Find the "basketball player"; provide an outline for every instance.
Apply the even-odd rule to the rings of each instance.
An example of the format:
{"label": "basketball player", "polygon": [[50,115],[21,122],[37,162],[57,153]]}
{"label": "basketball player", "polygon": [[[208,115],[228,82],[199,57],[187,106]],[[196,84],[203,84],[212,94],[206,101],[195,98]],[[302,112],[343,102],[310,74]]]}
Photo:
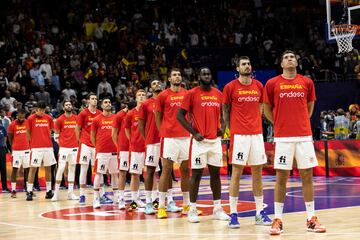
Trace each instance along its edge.
{"label": "basketball player", "polygon": [[[80,174],[79,178],[80,186],[80,193],[79,204],[84,205],[86,200],[85,196],[86,180],[87,173],[90,162],[93,162],[95,158],[95,148],[91,141],[90,136],[91,126],[94,118],[102,113],[97,108],[97,97],[95,93],[89,93],[87,96],[87,101],[88,107],[78,114],[77,119],[77,125],[75,129],[76,136],[80,144],[80,156],[79,154]],[[104,188],[101,186],[101,192],[103,203],[113,203],[106,196],[104,192]],[[100,180],[103,182],[103,179]]]}
{"label": "basketball player", "polygon": [[118,164],[117,151],[116,147],[114,143],[111,139],[112,131],[112,127],[115,116],[112,112],[112,107],[110,98],[104,98],[101,103],[101,107],[103,111],[101,114],[94,118],[91,128],[91,140],[96,150],[96,158],[94,168],[95,173],[94,184],[94,197],[93,208],[100,208],[100,182],[102,178],[103,180],[103,175],[109,173],[111,176],[112,189],[114,194],[114,199],[118,198]]}
{"label": "basketball player", "polygon": [[119,200],[118,207],[121,210],[125,209],[125,202],[124,193],[126,182],[126,175],[129,169],[129,140],[126,136],[125,131],[125,117],[129,109],[131,110],[133,108],[128,105],[128,106],[117,113],[113,122],[112,137],[114,143],[117,147],[118,156],[119,162],[119,186],[118,184],[119,192],[119,198],[115,200]]}
{"label": "basketball player", "polygon": [[[158,95],[155,101],[155,116],[156,124],[163,142],[162,145],[162,171],[159,183],[159,207],[157,217],[160,219],[167,218],[167,214],[165,208],[165,199],[167,191],[171,188],[169,181],[173,167],[174,162],[178,162],[180,165],[181,179],[181,189],[183,193],[183,214],[187,214],[190,208],[189,183],[189,171],[188,162],[190,142],[190,135],[179,123],[176,118],[176,114],[187,91],[181,87],[182,78],[180,69],[174,68],[170,70],[168,78],[170,83],[170,88],[163,91]],[[175,202],[168,199],[167,207],[167,211],[172,212],[177,212],[182,210],[175,205]]]}
{"label": "basketball player", "polygon": [[[230,218],[224,211],[221,205],[221,188],[220,169],[222,166],[222,148],[221,141],[222,131],[220,125],[222,97],[222,93],[217,89],[212,86],[212,78],[210,68],[204,67],[199,70],[199,78],[200,86],[193,88],[187,92],[177,114],[177,118],[181,125],[193,136],[191,144],[192,145],[191,154],[191,165],[192,173],[190,185],[190,210],[188,214],[188,221],[194,223],[200,222],[199,221],[196,205],[200,181],[205,167],[208,166],[210,177],[210,185],[213,195],[214,205],[213,214],[213,218],[217,220],[223,220],[228,221]],[[188,112],[192,117],[192,126],[185,117]]]}
{"label": "basketball player", "polygon": [[311,79],[298,74],[296,68],[298,64],[294,51],[286,50],[281,57],[281,66],[283,70],[282,74],[269,80],[266,85],[264,91],[264,112],[269,121],[273,123],[274,127],[274,140],[276,144],[275,148],[274,165],[276,172],[275,199],[274,205],[275,213],[275,218],[270,229],[270,235],[280,235],[283,231],[282,216],[286,190],[286,185],[290,171],[292,169],[294,157],[296,159],[297,167],[302,180],[303,192],[307,216],[307,230],[312,232],[321,233],[326,232],[326,228],[320,224],[315,214],[314,205],[314,199],[312,175],[313,175],[313,167],[318,165],[312,141],[312,133],[309,119],[313,113],[314,103],[316,99],[314,85]]}
{"label": "basketball player", "polygon": [[130,158],[129,172],[131,175],[131,180],[130,184],[131,196],[132,201],[130,205],[129,211],[135,210],[139,207],[145,207],[145,204],[141,200],[138,195],[140,179],[144,166],[145,158],[145,144],[144,140],[141,136],[140,131],[138,126],[139,114],[139,109],[141,105],[146,99],[146,92],[140,88],[136,93],[136,100],[137,106],[126,114],[125,123],[125,134],[129,140]]}
{"label": "basketball player", "polygon": [[251,78],[252,68],[250,60],[246,55],[239,58],[237,65],[237,70],[239,73],[239,78],[232,81],[225,86],[223,92],[223,113],[225,124],[230,130],[231,135],[230,148],[230,160],[232,164],[232,172],[229,195],[230,209],[230,215],[231,219],[229,223],[229,228],[239,228],[237,205],[239,192],[239,182],[244,168],[247,164],[251,166],[253,192],[256,205],[256,209],[255,224],[260,225],[271,225],[271,220],[263,210],[262,172],[263,164],[267,163],[262,133],[262,97],[263,85],[258,81]]}
{"label": "basketball player", "polygon": [[24,170],[24,179],[27,180],[29,171],[30,161],[30,147],[29,142],[27,137],[27,133],[28,125],[25,117],[26,113],[24,109],[19,109],[17,115],[17,119],[12,122],[11,123],[8,128],[8,136],[9,142],[12,148],[12,163],[11,186],[12,187],[11,196],[12,198],[16,198],[16,181],[17,173],[18,169],[22,166]]}
{"label": "basketball player", "polygon": [[[155,212],[154,208],[157,208],[156,195],[156,181],[154,180],[156,168],[159,168],[160,152],[160,141],[159,132],[156,126],[155,119],[154,111],[155,105],[155,100],[158,95],[162,90],[161,84],[159,80],[153,80],[151,83],[151,88],[153,96],[147,100],[140,106],[139,113],[139,129],[142,137],[145,141],[146,149],[146,161],[145,159],[146,172],[145,187],[146,203],[145,214],[154,214]],[[155,198],[154,203],[155,207],[153,204],[152,195]]]}
{"label": "basketball player", "polygon": [[37,104],[36,109],[34,114],[30,115],[27,121],[29,127],[27,130],[28,137],[30,140],[31,154],[31,158],[29,176],[27,187],[27,196],[26,201],[33,201],[33,184],[36,171],[38,167],[40,167],[42,162],[44,162],[46,183],[46,194],[45,198],[50,199],[54,196],[51,187],[51,166],[56,164],[51,137],[51,131],[53,130],[54,126],[53,120],[51,116],[45,113],[46,105],[44,101],[39,101]]}
{"label": "basketball player", "polygon": [[56,119],[55,124],[55,128],[54,139],[59,145],[59,151],[58,166],[56,175],[56,179],[55,190],[54,195],[51,201],[59,201],[59,190],[62,179],[62,176],[65,169],[66,163],[68,163],[68,200],[78,200],[79,198],[73,193],[75,175],[76,161],[78,150],[78,143],[75,132],[76,122],[77,116],[72,113],[73,109],[72,103],[68,100],[63,101],[63,107],[64,113]]}

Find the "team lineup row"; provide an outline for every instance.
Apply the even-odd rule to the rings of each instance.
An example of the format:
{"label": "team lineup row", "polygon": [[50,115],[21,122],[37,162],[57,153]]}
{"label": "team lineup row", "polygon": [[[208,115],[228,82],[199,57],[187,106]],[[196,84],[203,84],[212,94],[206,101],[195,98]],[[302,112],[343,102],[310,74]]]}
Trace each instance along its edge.
{"label": "team lineup row", "polygon": [[[25,112],[19,111],[17,119],[9,125],[8,135],[12,145],[13,171],[11,179],[12,185],[12,196],[16,197],[16,172],[21,165],[28,170],[27,201],[33,200],[33,186],[35,171],[43,164],[45,168],[46,188],[46,198],[56,202],[59,198],[59,187],[66,164],[68,168],[68,200],[79,200],[79,204],[85,204],[86,175],[90,162],[94,163],[94,193],[93,208],[100,208],[101,203],[117,203],[119,209],[126,210],[124,193],[127,171],[131,174],[130,188],[132,200],[127,210],[134,211],[139,207],[145,207],[145,214],[156,214],[159,219],[167,218],[167,212],[181,212],[187,215],[188,221],[194,223],[199,222],[201,212],[197,209],[196,204],[200,181],[205,167],[209,168],[210,182],[214,204],[213,219],[228,221],[230,228],[239,228],[237,205],[239,190],[239,180],[246,165],[251,166],[253,178],[253,190],[256,207],[255,224],[269,226],[270,235],[280,235],[283,231],[282,215],[285,197],[287,180],[295,158],[302,180],[307,219],[306,223],[307,231],[321,233],[327,230],[320,224],[315,214],[312,178],[312,168],[318,165],[312,141],[312,134],[309,120],[311,116],[316,98],[312,80],[296,73],[297,62],[294,52],[287,50],[281,56],[282,74],[269,80],[263,88],[261,83],[251,77],[252,69],[249,57],[240,57],[237,67],[240,77],[227,84],[222,92],[212,86],[212,78],[210,68],[204,67],[199,70],[199,86],[187,91],[181,87],[182,78],[180,69],[173,68],[169,73],[170,88],[163,90],[158,80],[151,81],[152,98],[147,99],[145,90],[139,90],[136,94],[136,107],[130,109],[126,108],[113,115],[110,99],[102,99],[101,104],[102,111],[97,109],[97,98],[95,94],[88,94],[88,107],[77,115],[72,113],[71,101],[63,101],[64,114],[55,120],[45,113],[45,104],[40,101],[37,106],[36,112],[25,119]],[[263,210],[262,166],[267,162],[262,135],[261,113],[274,125],[275,147],[274,167],[276,171],[275,199],[274,203],[275,215],[272,221]],[[221,204],[221,192],[220,169],[222,165],[222,154],[221,137],[226,127],[230,129],[230,160],[233,166],[229,192],[230,214],[225,213]],[[171,173],[174,162],[180,163],[181,189],[183,196],[183,204],[181,208],[176,205],[172,197],[172,184]],[[55,191],[51,190],[51,165],[56,164],[51,137],[51,130],[54,130],[54,138],[59,144],[59,152]],[[111,174],[111,183],[114,197],[111,201],[104,193],[102,178],[102,174]],[[145,205],[139,198],[139,177],[143,171],[146,166],[145,192],[146,200]],[[73,193],[75,166],[80,163],[80,198]],[[159,169],[160,159],[162,163],[162,173],[159,180],[157,197],[155,174]],[[189,172],[188,161],[190,161],[191,178]]]}

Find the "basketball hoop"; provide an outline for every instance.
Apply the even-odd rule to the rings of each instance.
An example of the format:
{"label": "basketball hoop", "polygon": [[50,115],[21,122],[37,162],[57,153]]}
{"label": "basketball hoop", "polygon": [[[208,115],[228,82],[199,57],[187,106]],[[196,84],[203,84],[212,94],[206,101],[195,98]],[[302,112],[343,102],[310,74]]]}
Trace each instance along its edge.
{"label": "basketball hoop", "polygon": [[342,24],[338,25],[334,25],[332,29],[331,29],[334,35],[337,42],[338,48],[338,53],[345,53],[349,52],[353,50],[352,41],[357,31],[358,27],[357,25],[349,24]]}

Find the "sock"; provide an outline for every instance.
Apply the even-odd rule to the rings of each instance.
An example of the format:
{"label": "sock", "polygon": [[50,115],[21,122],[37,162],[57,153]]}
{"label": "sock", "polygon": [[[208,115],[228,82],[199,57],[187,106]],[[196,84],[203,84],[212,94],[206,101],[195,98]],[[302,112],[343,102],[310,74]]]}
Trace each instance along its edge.
{"label": "sock", "polygon": [[151,193],[151,198],[152,202],[156,200],[158,198],[158,194],[157,190],[153,190]]}
{"label": "sock", "polygon": [[165,208],[165,203],[166,193],[164,192],[159,192],[159,208]]}
{"label": "sock", "polygon": [[69,193],[73,192],[74,186],[74,184],[73,183],[69,183],[68,186],[68,191]]}
{"label": "sock", "polygon": [[94,200],[101,198],[100,197],[100,192],[98,191],[94,191]]}
{"label": "sock", "polygon": [[105,194],[105,189],[104,185],[100,187],[99,192],[100,196],[106,195]]}
{"label": "sock", "polygon": [[52,190],[51,186],[51,182],[46,182],[46,190],[47,192]]}
{"label": "sock", "polygon": [[57,183],[55,185],[55,191],[57,191],[58,193],[60,186],[60,185],[61,184]]}
{"label": "sock", "polygon": [[33,190],[33,183],[28,183],[27,186],[27,192],[32,192]]}
{"label": "sock", "polygon": [[114,203],[118,202],[119,198],[119,190],[113,190],[113,197],[114,195],[113,201]]}
{"label": "sock", "polygon": [[131,191],[131,197],[132,201],[136,201],[138,197],[138,191]]}
{"label": "sock", "polygon": [[262,210],[263,212],[263,196],[254,196],[254,198],[256,206],[256,215],[259,215]]}
{"label": "sock", "polygon": [[172,189],[168,189],[167,194],[167,201],[168,203],[172,201],[174,201],[173,198],[172,193]]}
{"label": "sock", "polygon": [[119,198],[120,200],[124,200],[124,190],[119,190]]}
{"label": "sock", "polygon": [[11,185],[12,191],[16,191],[16,182],[12,182]]}
{"label": "sock", "polygon": [[84,196],[85,195],[84,191],[85,192],[84,190],[85,189],[80,187],[80,196]]}
{"label": "sock", "polygon": [[315,212],[314,201],[310,201],[312,202],[305,202],[306,211],[307,215],[307,220],[311,220],[312,217],[315,216]]}
{"label": "sock", "polygon": [[137,192],[137,199],[141,199],[141,193],[139,189]]}
{"label": "sock", "polygon": [[231,215],[233,213],[237,213],[238,211],[237,212],[237,207],[238,197],[231,197],[230,195],[229,199],[230,205],[230,211]]}
{"label": "sock", "polygon": [[191,202],[190,203],[190,210],[196,210],[196,201],[195,203]]}
{"label": "sock", "polygon": [[183,192],[183,206],[188,206],[190,203],[190,196],[189,192]]}
{"label": "sock", "polygon": [[221,199],[216,200],[212,201],[214,202],[214,209],[222,208],[221,203]]}
{"label": "sock", "polygon": [[151,198],[151,193],[153,192],[146,190],[145,191],[146,201],[147,205],[148,203],[152,203]]}
{"label": "sock", "polygon": [[275,216],[274,218],[277,218],[282,219],[282,215],[284,206],[284,203],[276,202],[274,202],[274,206]]}

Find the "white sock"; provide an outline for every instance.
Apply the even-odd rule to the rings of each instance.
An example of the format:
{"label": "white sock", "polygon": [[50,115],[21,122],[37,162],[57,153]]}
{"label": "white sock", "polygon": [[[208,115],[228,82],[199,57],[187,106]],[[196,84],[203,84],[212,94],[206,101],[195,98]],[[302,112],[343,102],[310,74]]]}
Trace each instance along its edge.
{"label": "white sock", "polygon": [[221,199],[216,200],[212,201],[214,202],[214,209],[222,208],[221,203]]}
{"label": "white sock", "polygon": [[147,205],[148,203],[152,203],[151,195],[152,191],[149,191],[145,190],[146,201]]}
{"label": "white sock", "polygon": [[165,204],[166,192],[159,192],[159,208],[165,208]]}
{"label": "white sock", "polygon": [[157,190],[153,190],[151,193],[151,198],[152,202],[156,200],[158,198],[158,194]]}
{"label": "white sock", "polygon": [[238,213],[237,208],[238,197],[231,197],[230,195],[229,199],[230,205],[230,211],[231,215],[233,213]]}
{"label": "white sock", "polygon": [[94,191],[94,200],[101,198],[100,197],[100,192],[98,191]]}
{"label": "white sock", "polygon": [[69,183],[68,186],[68,192],[71,193],[73,192],[74,188],[74,184],[73,183]]}
{"label": "white sock", "polygon": [[57,183],[55,185],[55,191],[58,192],[60,187],[60,185],[61,184]]}
{"label": "white sock", "polygon": [[195,203],[191,202],[190,203],[190,210],[196,210],[196,201]]}
{"label": "white sock", "polygon": [[190,203],[190,196],[189,192],[183,192],[183,206],[188,206]]}
{"label": "white sock", "polygon": [[11,182],[11,185],[12,191],[16,191],[16,182]]}
{"label": "white sock", "polygon": [[119,190],[119,198],[120,200],[124,200],[124,190]]}
{"label": "white sock", "polygon": [[137,192],[137,199],[141,199],[141,195],[140,188]]}
{"label": "white sock", "polygon": [[256,215],[259,215],[262,210],[263,212],[263,196],[254,196],[254,198],[256,206]]}
{"label": "white sock", "polygon": [[113,190],[113,196],[114,196],[113,201],[115,204],[118,200],[119,198],[119,190]]}
{"label": "white sock", "polygon": [[284,206],[284,203],[276,202],[274,202],[274,206],[275,216],[274,218],[277,218],[282,219],[283,210]]}
{"label": "white sock", "polygon": [[305,202],[306,211],[307,215],[307,220],[311,220],[312,217],[315,216],[315,212],[314,201],[310,201],[312,202]]}
{"label": "white sock", "polygon": [[28,192],[32,192],[33,190],[33,183],[28,183],[27,186],[27,190]]}
{"label": "white sock", "polygon": [[136,201],[138,198],[138,191],[131,191],[131,197],[132,201]]}
{"label": "white sock", "polygon": [[[100,186],[99,192],[100,196],[103,196],[105,193],[105,188],[103,184],[102,186]],[[102,176],[101,175],[101,177],[102,177]]]}
{"label": "white sock", "polygon": [[80,186],[80,196],[84,196],[85,195],[84,191],[85,192],[84,188],[81,188]]}
{"label": "white sock", "polygon": [[167,194],[167,201],[168,203],[175,200],[173,200],[173,194],[172,196],[173,192],[172,194],[172,189],[168,189]]}
{"label": "white sock", "polygon": [[47,192],[52,190],[51,187],[51,180],[50,182],[46,182],[46,190]]}

